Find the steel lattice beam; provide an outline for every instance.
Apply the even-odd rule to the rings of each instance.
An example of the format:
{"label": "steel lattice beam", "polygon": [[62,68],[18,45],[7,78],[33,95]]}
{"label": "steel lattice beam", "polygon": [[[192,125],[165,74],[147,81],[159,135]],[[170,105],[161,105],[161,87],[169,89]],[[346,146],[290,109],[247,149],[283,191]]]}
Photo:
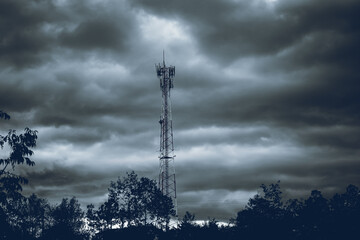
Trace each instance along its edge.
{"label": "steel lattice beam", "polygon": [[157,75],[160,81],[160,87],[162,94],[162,99],[160,121],[159,121],[161,130],[160,133],[160,153],[159,157],[160,161],[159,187],[163,194],[168,196],[172,198],[175,208],[177,214],[176,186],[176,182],[174,162],[174,151],[173,136],[170,93],[172,88],[174,87],[175,67],[173,66],[166,66],[164,58],[163,63],[156,64],[156,69]]}

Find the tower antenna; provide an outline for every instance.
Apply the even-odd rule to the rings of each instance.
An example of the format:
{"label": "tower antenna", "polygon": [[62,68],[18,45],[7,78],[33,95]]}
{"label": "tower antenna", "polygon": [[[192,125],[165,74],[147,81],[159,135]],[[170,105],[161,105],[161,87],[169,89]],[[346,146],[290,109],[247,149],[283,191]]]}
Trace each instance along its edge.
{"label": "tower antenna", "polygon": [[165,66],[165,51],[163,49],[163,66]]}
{"label": "tower antenna", "polygon": [[171,198],[173,202],[177,217],[177,206],[176,183],[174,161],[174,156],[173,131],[172,124],[171,103],[170,92],[174,85],[175,70],[175,66],[171,66],[167,67],[165,64],[165,54],[163,49],[163,65],[159,64],[155,64],[157,75],[160,81],[160,87],[162,95],[162,99],[160,121],[160,153],[159,158],[160,166],[159,179],[158,186],[162,193],[167,196]]}

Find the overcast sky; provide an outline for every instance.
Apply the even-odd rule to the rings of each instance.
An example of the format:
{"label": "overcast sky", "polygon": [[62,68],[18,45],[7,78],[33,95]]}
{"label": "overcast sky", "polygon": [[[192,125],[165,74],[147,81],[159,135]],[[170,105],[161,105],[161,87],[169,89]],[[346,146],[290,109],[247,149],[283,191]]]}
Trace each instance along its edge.
{"label": "overcast sky", "polygon": [[356,0],[243,0],[152,0],[84,0],[80,1],[60,0],[0,0],[0,109],[11,115],[11,121],[1,121],[1,134],[11,128],[20,131],[27,126],[38,131],[39,138],[34,157],[37,166],[18,169],[31,181],[24,193],[35,193],[57,203],[64,197],[76,196],[83,205],[104,201],[110,181],[132,170],[143,176],[156,180],[159,169],[159,125],[161,94],[154,64],[162,61],[162,51],[166,50],[166,64],[176,66],[175,86],[172,92],[172,105],[179,214],[189,211],[195,213],[198,218],[228,219],[234,216],[259,189],[259,185],[274,183],[279,180],[285,197],[307,197],[312,189],[321,190],[325,196],[343,192],[348,184],[360,185],[360,86],[359,79],[360,46],[360,2]]}

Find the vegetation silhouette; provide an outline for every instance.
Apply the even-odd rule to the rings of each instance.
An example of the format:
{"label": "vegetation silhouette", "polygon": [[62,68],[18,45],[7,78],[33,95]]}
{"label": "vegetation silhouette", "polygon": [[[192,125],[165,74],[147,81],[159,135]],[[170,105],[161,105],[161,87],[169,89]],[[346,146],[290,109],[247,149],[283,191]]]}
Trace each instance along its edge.
{"label": "vegetation silhouette", "polygon": [[[197,222],[194,214],[187,212],[180,221],[177,228],[169,228],[170,219],[175,215],[174,207],[170,198],[161,194],[154,181],[144,177],[139,178],[135,172],[131,172],[111,183],[108,192],[107,199],[97,208],[92,204],[88,205],[86,211],[82,209],[76,197],[69,198],[63,198],[59,204],[51,205],[48,201],[33,194],[27,197],[21,194],[23,184],[27,184],[27,179],[15,174],[13,170],[20,164],[25,164],[31,166],[35,164],[29,157],[33,154],[32,148],[36,147],[37,132],[25,127],[24,133],[18,135],[15,130],[10,130],[6,136],[0,135],[0,143],[1,147],[7,144],[10,150],[9,157],[0,160],[0,240],[10,239],[75,240],[91,239],[95,240],[134,239],[165,240],[169,239],[180,240],[205,239],[280,239],[308,240],[335,239],[352,239],[358,235],[360,211],[360,191],[357,186],[350,184],[342,194],[337,193],[330,199],[325,198],[319,190],[313,190],[307,199],[295,199],[283,200],[280,182],[260,186],[261,191],[249,200],[246,207],[236,213],[236,218],[230,220],[228,225],[220,225],[216,219],[210,219],[200,226]],[[10,116],[4,112],[0,111],[0,119],[9,120]]]}
{"label": "vegetation silhouette", "polygon": [[[36,163],[29,158],[33,153],[32,149],[36,146],[37,132],[25,127],[24,133],[18,135],[15,130],[10,129],[6,135],[0,135],[0,146],[3,150],[4,145],[8,145],[10,151],[8,157],[0,159],[0,232],[1,234],[0,239],[30,239],[32,235],[36,235],[35,232],[36,230],[31,227],[26,212],[26,208],[25,204],[27,203],[32,205],[31,199],[25,199],[21,194],[22,188],[21,184],[25,184],[29,181],[21,176],[14,173],[15,167],[20,164],[25,164],[33,167]],[[10,115],[0,110],[0,119],[10,120]],[[26,230],[30,228],[30,233]]]}
{"label": "vegetation silhouette", "polygon": [[120,176],[116,182],[111,182],[110,186],[108,189],[108,198],[96,211],[93,204],[87,206],[87,212],[86,216],[93,231],[100,232],[112,230],[114,226],[122,229],[132,227],[131,230],[135,227],[140,227],[152,225],[162,228],[167,226],[171,217],[175,215],[174,207],[171,198],[163,195],[156,185],[156,182],[145,177],[139,178],[135,172],[131,172],[121,179]]}

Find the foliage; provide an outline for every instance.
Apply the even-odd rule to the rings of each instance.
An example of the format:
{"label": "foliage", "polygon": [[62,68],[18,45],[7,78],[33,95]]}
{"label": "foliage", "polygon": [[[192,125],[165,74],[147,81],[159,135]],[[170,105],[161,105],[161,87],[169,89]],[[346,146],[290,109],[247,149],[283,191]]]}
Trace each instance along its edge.
{"label": "foliage", "polygon": [[[8,169],[9,165],[13,171],[16,165],[24,164],[31,166],[35,165],[35,162],[28,157],[33,155],[33,151],[30,149],[36,146],[37,135],[37,131],[32,130],[28,128],[25,128],[24,133],[18,135],[15,130],[9,130],[6,136],[0,135],[0,146],[2,149],[6,143],[10,149],[9,157],[0,159],[0,203],[4,204],[7,197],[14,198],[18,198],[19,196],[18,192],[22,190],[21,184],[27,183],[27,179],[24,178],[9,171]],[[4,112],[0,111],[0,118],[6,119],[10,119],[10,116]]]}
{"label": "foliage", "polygon": [[306,200],[291,199],[283,204],[279,183],[273,184],[267,186],[261,185],[264,194],[258,194],[250,199],[245,209],[238,212],[236,221],[237,235],[254,239],[260,239],[266,237],[281,239],[344,239],[348,239],[358,231],[360,225],[357,220],[360,216],[360,191],[355,185],[349,185],[344,194],[336,194],[329,200],[323,197],[322,193],[314,189]]}
{"label": "foliage", "polygon": [[195,219],[195,214],[189,213],[191,212],[186,211],[186,212],[180,223],[180,228],[182,229],[186,229],[191,228],[197,225],[194,223]]}
{"label": "foliage", "polygon": [[[26,198],[21,195],[22,188],[21,184],[27,184],[27,179],[14,173],[15,167],[20,164],[25,164],[29,166],[35,165],[35,162],[30,159],[33,154],[32,148],[36,147],[37,132],[25,127],[24,133],[18,135],[15,130],[9,130],[6,136],[0,135],[0,146],[3,150],[4,145],[8,145],[10,152],[7,158],[0,158],[0,213],[2,221],[0,222],[0,226],[3,230],[2,237],[7,238],[24,238],[24,237],[28,238],[38,236],[38,228],[30,225],[35,222],[29,220],[33,212],[25,212],[30,208],[26,208],[28,203],[35,208],[36,202],[29,202],[37,199],[33,196],[32,198]],[[0,119],[10,120],[10,116],[6,113],[0,110]]]}
{"label": "foliage", "polygon": [[[287,233],[283,231],[279,231],[279,228],[285,225],[286,223],[284,220],[285,212],[283,206],[282,197],[282,193],[280,189],[280,181],[275,184],[271,184],[267,186],[263,184],[261,186],[262,192],[249,199],[248,203],[243,211],[238,212],[236,220],[236,225],[238,226],[238,230],[244,235],[248,237],[253,236],[257,238],[261,238],[267,235],[273,236],[281,234],[282,236]],[[263,231],[256,231],[259,227]]]}
{"label": "foliage", "polygon": [[74,197],[69,200],[68,198],[63,198],[61,203],[52,208],[50,215],[52,222],[51,227],[44,233],[43,238],[46,239],[85,239],[87,235],[85,234],[84,225],[85,227],[84,217],[84,213],[80,206],[78,200]]}
{"label": "foliage", "polygon": [[108,229],[112,229],[115,224],[119,225],[122,229],[126,226],[145,226],[150,223],[154,223],[161,225],[167,224],[171,216],[175,215],[173,204],[171,198],[163,195],[157,187],[156,182],[144,177],[140,178],[133,172],[127,174],[127,176],[120,178],[115,182],[111,182],[109,189],[108,198],[96,211],[93,205],[88,205],[87,216],[91,226],[98,231],[103,231]]}
{"label": "foliage", "polygon": [[10,118],[10,117],[7,113],[0,110],[0,119],[2,119],[9,120]]}

